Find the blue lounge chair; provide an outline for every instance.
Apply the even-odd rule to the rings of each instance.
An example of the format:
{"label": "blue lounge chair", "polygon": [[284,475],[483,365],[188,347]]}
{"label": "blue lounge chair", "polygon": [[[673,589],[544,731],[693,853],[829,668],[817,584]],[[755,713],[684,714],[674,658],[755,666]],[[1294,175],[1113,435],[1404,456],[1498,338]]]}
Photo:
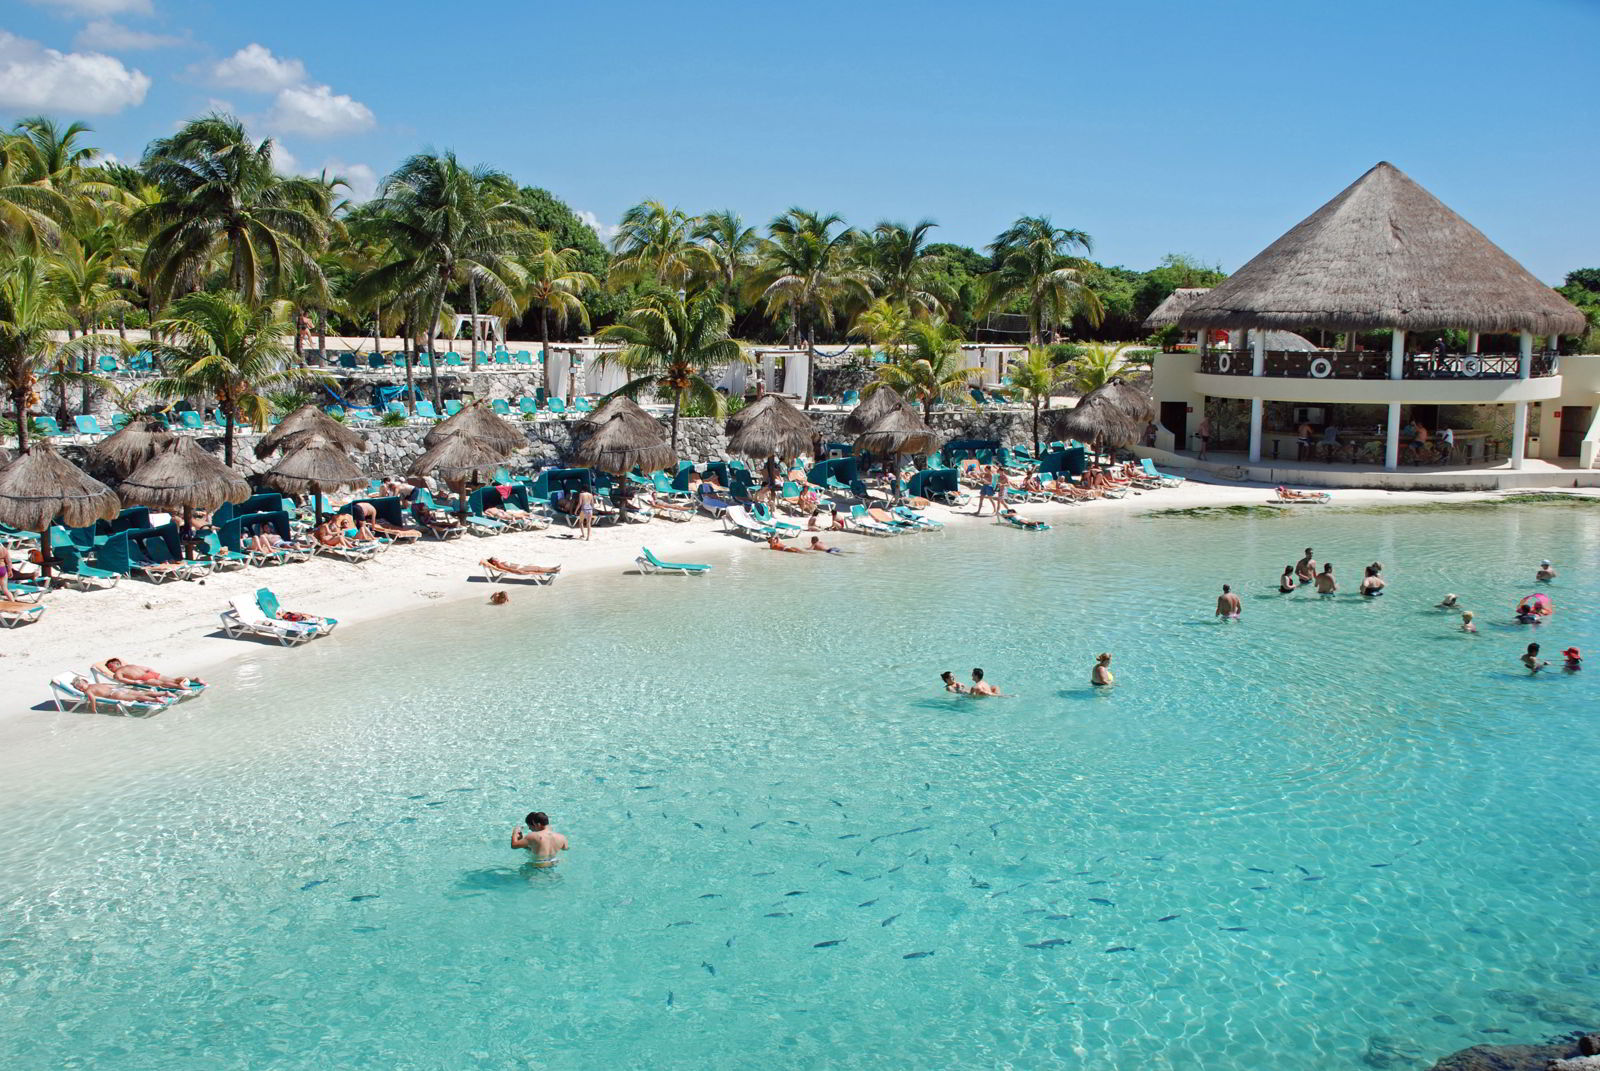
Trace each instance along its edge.
{"label": "blue lounge chair", "polygon": [[858,391],[853,389],[844,391],[841,400],[841,405],[856,405],[862,400]]}
{"label": "blue lounge chair", "polygon": [[534,363],[532,356],[528,351],[519,351],[513,355],[515,364],[531,367]]}
{"label": "blue lounge chair", "polygon": [[205,431],[205,421],[197,411],[180,411],[178,415],[181,427],[186,430],[195,431]]}
{"label": "blue lounge chair", "polygon": [[34,424],[42,430],[45,437],[54,439],[70,437],[70,433],[64,432],[56,423],[53,417],[42,415],[34,418]]}
{"label": "blue lounge chair", "polygon": [[103,355],[99,357],[97,364],[101,371],[109,374],[113,374],[119,371],[119,367],[115,357],[108,355]]}
{"label": "blue lounge chair", "polygon": [[1145,457],[1140,459],[1141,470],[1151,478],[1157,480],[1164,486],[1178,486],[1185,482],[1184,478],[1171,476],[1160,472],[1156,469],[1152,458]]}
{"label": "blue lounge chair", "polygon": [[[264,617],[273,620],[279,619],[281,607],[275,594],[270,588],[260,588],[256,594],[256,603]],[[293,619],[312,627],[318,635],[325,635],[333,631],[338,622],[334,618],[300,614]]]}
{"label": "blue lounge chair", "polygon": [[548,400],[548,411],[553,414],[562,415],[566,414],[567,408],[563,399],[558,396],[551,396]]}
{"label": "blue lounge chair", "polygon": [[462,367],[465,363],[462,356],[452,351],[447,354],[444,362],[447,367]]}
{"label": "blue lounge chair", "polygon": [[105,434],[94,415],[78,415],[74,417],[74,422],[80,435],[88,436],[101,437]]}
{"label": "blue lounge chair", "polygon": [[577,411],[585,413],[592,412],[594,408],[589,398],[585,396],[580,396],[575,401],[575,407]]}
{"label": "blue lounge chair", "polygon": [[358,364],[356,355],[347,353],[339,356],[338,363],[340,368],[344,369],[353,370],[358,368]]}
{"label": "blue lounge chair", "polygon": [[423,419],[434,420],[436,421],[442,418],[435,409],[431,401],[424,400],[416,402],[416,417]]}
{"label": "blue lounge chair", "polygon": [[512,415],[508,400],[501,398],[492,399],[491,406],[492,411],[498,415],[504,416],[508,416]]}
{"label": "blue lounge chair", "polygon": [[388,402],[385,407],[385,414],[397,414],[408,419],[410,415],[404,404],[396,400]]}
{"label": "blue lounge chair", "polygon": [[519,400],[519,410],[522,415],[526,417],[537,417],[538,413],[537,401],[533,398],[524,396]]}
{"label": "blue lounge chair", "polygon": [[445,401],[445,411],[447,416],[453,416],[459,412],[464,408],[463,403],[457,399],[453,399]]}
{"label": "blue lounge chair", "polygon": [[642,574],[664,573],[682,575],[703,575],[709,573],[712,567],[708,564],[700,564],[665,562],[657,558],[648,547],[643,547],[641,556],[635,560]]}
{"label": "blue lounge chair", "polygon": [[111,420],[112,428],[113,432],[119,431],[129,423],[132,419],[129,414],[119,412],[112,415]]}

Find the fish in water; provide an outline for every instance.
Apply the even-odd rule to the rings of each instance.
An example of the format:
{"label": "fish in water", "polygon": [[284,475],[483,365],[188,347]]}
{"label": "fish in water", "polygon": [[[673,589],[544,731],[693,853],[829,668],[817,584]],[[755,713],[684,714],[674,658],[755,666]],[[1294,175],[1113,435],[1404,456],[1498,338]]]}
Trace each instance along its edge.
{"label": "fish in water", "polygon": [[842,808],[845,806],[841,802],[836,800],[831,799],[828,801],[832,803],[838,807]]}
{"label": "fish in water", "polygon": [[1309,875],[1312,873],[1310,871],[1301,865],[1297,864],[1294,866],[1304,874]]}
{"label": "fish in water", "polygon": [[704,826],[700,823],[696,821],[691,823],[693,825],[698,829],[704,829]]}
{"label": "fish in water", "polygon": [[700,966],[706,970],[710,975],[715,976],[717,973],[715,967],[708,962],[702,961]]}
{"label": "fish in water", "polygon": [[874,905],[879,902],[877,898],[858,904],[858,907],[865,907]]}
{"label": "fish in water", "polygon": [[674,992],[669,990],[665,1002],[668,1007],[672,1007],[674,1004]]}
{"label": "fish in water", "polygon": [[633,786],[634,790],[649,790],[658,787],[652,783],[647,785],[639,785]]}
{"label": "fish in water", "polygon": [[362,894],[349,897],[351,901],[357,902],[375,899],[379,898],[379,894]]}
{"label": "fish in water", "polygon": [[1049,938],[1038,942],[1027,943],[1023,946],[1028,948],[1041,949],[1057,947],[1071,942],[1066,939],[1060,938]]}
{"label": "fish in water", "polygon": [[306,891],[321,885],[329,883],[332,879],[320,879],[305,883],[300,887],[300,891]]}
{"label": "fish in water", "polygon": [[1092,886],[1103,885],[1109,883],[1104,879],[1087,882],[1084,884],[1087,886]]}
{"label": "fish in water", "polygon": [[731,948],[733,946],[735,939],[734,937],[729,937],[725,942],[725,947]]}
{"label": "fish in water", "polygon": [[1250,888],[1254,891],[1266,891],[1270,890],[1271,886],[1254,886]]}
{"label": "fish in water", "polygon": [[1173,921],[1181,916],[1177,914],[1171,914],[1160,918],[1156,921],[1160,922]]}
{"label": "fish in water", "polygon": [[677,921],[669,924],[666,928],[671,928],[681,926],[693,925],[694,921]]}
{"label": "fish in water", "polygon": [[791,917],[791,913],[785,912],[774,912],[768,913],[763,917]]}
{"label": "fish in water", "polygon": [[928,957],[936,954],[932,951],[923,951],[919,952],[915,952],[903,955],[902,959],[918,959]]}
{"label": "fish in water", "polygon": [[1393,864],[1385,862],[1386,863],[1369,864],[1370,867],[1375,868],[1382,868],[1391,866]]}
{"label": "fish in water", "polygon": [[853,872],[846,870],[836,868],[836,873],[843,875],[849,876],[853,876]]}
{"label": "fish in water", "polygon": [[1246,870],[1256,873],[1269,874],[1274,874],[1276,871],[1257,867],[1250,867]]}
{"label": "fish in water", "polygon": [[1104,950],[1106,954],[1132,951],[1137,950],[1132,946],[1114,946]]}
{"label": "fish in water", "polygon": [[357,927],[353,927],[351,932],[358,933],[363,933],[378,932],[381,927],[371,926],[361,926]]}
{"label": "fish in water", "polygon": [[1045,916],[1047,920],[1069,920],[1075,917],[1075,916],[1067,914],[1049,914]]}
{"label": "fish in water", "polygon": [[761,827],[768,823],[764,820],[753,824],[749,828],[753,830]]}
{"label": "fish in water", "polygon": [[885,918],[880,924],[880,926],[886,927],[900,917],[898,913]]}
{"label": "fish in water", "polygon": [[796,896],[805,894],[805,890],[795,890],[784,893],[784,895],[788,897]]}
{"label": "fish in water", "polygon": [[1311,875],[1302,878],[1302,881],[1308,882],[1312,882],[1324,880],[1326,876],[1320,875]]}
{"label": "fish in water", "polygon": [[1234,926],[1232,927],[1221,927],[1220,930],[1227,932],[1246,932],[1250,928],[1241,926]]}
{"label": "fish in water", "polygon": [[432,807],[444,806],[444,801],[430,801],[425,806]]}
{"label": "fish in water", "polygon": [[751,876],[758,877],[772,876],[776,872],[768,871],[766,872],[761,872],[755,873]]}
{"label": "fish in water", "polygon": [[1089,902],[1110,906],[1115,906],[1114,902],[1104,898],[1094,897],[1089,898]]}
{"label": "fish in water", "polygon": [[893,873],[903,868],[904,864],[902,863],[895,866],[886,871],[885,873]]}
{"label": "fish in water", "polygon": [[704,899],[715,898],[719,898],[722,894],[710,893],[700,894],[699,898]]}
{"label": "fish in water", "polygon": [[836,939],[816,943],[811,947],[816,948],[827,948],[836,946],[844,943],[846,939]]}
{"label": "fish in water", "polygon": [[876,842],[880,840],[903,835],[906,835],[931,829],[929,826],[924,826],[883,834],[870,838],[870,842]]}
{"label": "fish in water", "polygon": [[839,836],[837,839],[841,840],[857,838],[861,835],[860,834],[852,833]]}
{"label": "fish in water", "polygon": [[425,794],[418,794],[405,797],[410,800],[423,799]]}

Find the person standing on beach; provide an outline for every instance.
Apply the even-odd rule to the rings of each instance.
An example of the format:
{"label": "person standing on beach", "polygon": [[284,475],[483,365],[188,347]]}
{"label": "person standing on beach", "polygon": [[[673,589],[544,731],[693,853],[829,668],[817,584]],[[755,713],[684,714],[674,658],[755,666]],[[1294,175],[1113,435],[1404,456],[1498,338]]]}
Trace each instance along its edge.
{"label": "person standing on beach", "polygon": [[1102,653],[1097,656],[1096,664],[1091,671],[1091,684],[1096,687],[1107,687],[1115,684],[1115,678],[1110,668],[1112,657],[1110,653]]}
{"label": "person standing on beach", "polygon": [[1212,432],[1209,416],[1203,415],[1195,431],[1194,436],[1198,443],[1197,460],[1205,460],[1208,447]]}
{"label": "person standing on beach", "polygon": [[1318,567],[1314,555],[1313,548],[1307,546],[1304,553],[1304,557],[1297,562],[1294,568],[1296,577],[1302,585],[1310,583],[1315,579]]}
{"label": "person standing on beach", "polygon": [[592,530],[595,511],[595,496],[590,490],[586,489],[579,493],[576,505],[577,517],[582,540],[589,540]]}
{"label": "person standing on beach", "polygon": [[540,868],[552,867],[558,862],[557,853],[566,850],[571,846],[565,836],[549,828],[549,819],[547,813],[535,811],[528,814],[525,819],[527,832],[519,825],[512,834],[510,846],[514,849],[528,849],[532,855],[532,866]]}
{"label": "person standing on beach", "polygon": [[1338,588],[1333,576],[1333,567],[1331,563],[1326,563],[1323,568],[1322,572],[1318,573],[1315,578],[1316,593],[1324,595],[1337,593]]}
{"label": "person standing on beach", "polygon": [[1225,584],[1222,587],[1222,593],[1218,598],[1214,615],[1228,619],[1238,619],[1241,615],[1242,607],[1240,598],[1236,593],[1232,593],[1229,585]]}

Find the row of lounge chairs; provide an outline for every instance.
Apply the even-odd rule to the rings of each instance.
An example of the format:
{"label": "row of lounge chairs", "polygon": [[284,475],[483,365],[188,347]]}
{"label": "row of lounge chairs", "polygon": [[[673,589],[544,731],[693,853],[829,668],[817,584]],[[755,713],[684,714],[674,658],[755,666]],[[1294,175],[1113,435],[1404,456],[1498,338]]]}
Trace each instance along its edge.
{"label": "row of lounge chairs", "polygon": [[[50,683],[51,699],[58,711],[69,712],[83,711],[116,713],[126,716],[150,716],[203,694],[207,686],[199,681],[181,682],[181,688],[155,685],[129,685],[122,681],[103,663],[95,663],[87,675],[68,672],[53,678]],[[84,685],[112,684],[129,693],[137,694],[141,698],[118,698],[95,696],[84,690]]]}

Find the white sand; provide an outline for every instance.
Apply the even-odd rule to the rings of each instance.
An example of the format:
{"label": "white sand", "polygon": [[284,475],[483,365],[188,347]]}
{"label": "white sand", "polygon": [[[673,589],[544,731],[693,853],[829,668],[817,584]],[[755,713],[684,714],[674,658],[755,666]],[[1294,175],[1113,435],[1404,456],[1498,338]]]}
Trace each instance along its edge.
{"label": "white sand", "polygon": [[[701,516],[686,525],[660,521],[596,529],[590,542],[566,537],[566,527],[481,538],[469,534],[455,540],[393,547],[370,563],[358,565],[322,558],[298,565],[229,571],[198,582],[171,582],[158,586],[127,578],[110,591],[56,591],[46,596],[47,613],[35,624],[0,632],[0,721],[8,738],[46,731],[59,714],[35,709],[48,698],[48,679],[65,671],[85,672],[91,663],[114,655],[170,673],[203,676],[222,662],[248,655],[269,671],[291,672],[296,649],[222,636],[217,615],[233,597],[252,597],[258,587],[272,587],[285,608],[339,618],[342,629],[437,600],[486,599],[493,590],[506,589],[514,600],[560,598],[563,588],[586,582],[587,574],[633,572],[640,546],[648,545],[661,559],[716,562],[736,553],[771,554],[766,547],[723,531],[720,523]],[[1080,521],[1102,512],[1266,503],[1271,489],[1255,485],[1198,483],[1192,480],[1183,486],[1077,505],[1037,504],[1019,508],[1024,516],[1048,520],[1069,514]],[[516,562],[563,566],[562,574],[549,588],[513,583],[496,586],[472,581],[483,576],[477,561],[489,555]],[[1472,500],[1494,495],[1349,490],[1335,492],[1336,505],[1391,504]],[[894,540],[851,533],[823,533],[824,543],[851,546],[877,545],[877,553],[892,553]],[[980,519],[935,505],[927,515],[952,524],[994,524],[990,515]],[[669,585],[704,582],[694,578],[648,577],[639,582]]]}

